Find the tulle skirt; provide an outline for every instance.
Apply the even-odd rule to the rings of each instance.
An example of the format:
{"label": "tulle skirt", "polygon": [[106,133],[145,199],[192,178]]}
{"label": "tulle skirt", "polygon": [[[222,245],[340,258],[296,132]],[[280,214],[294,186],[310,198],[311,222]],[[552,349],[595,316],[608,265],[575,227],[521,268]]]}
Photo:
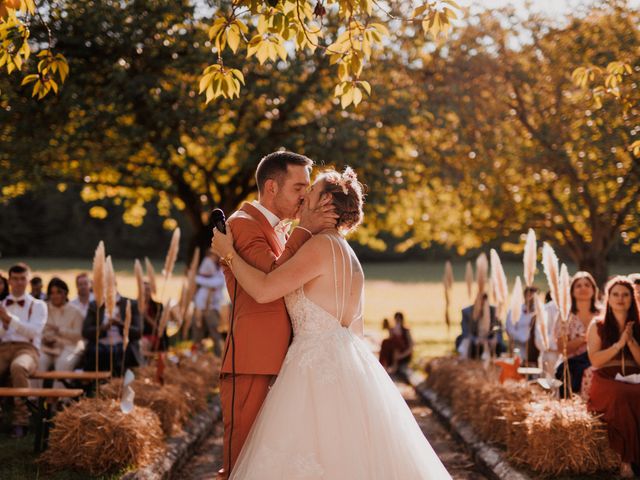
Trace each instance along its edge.
{"label": "tulle skirt", "polygon": [[338,328],[318,334],[296,335],[277,379],[270,391],[254,424],[231,475],[234,480],[292,480],[296,479],[315,480],[389,480],[448,479],[449,475],[421,431],[405,401],[388,375],[363,341],[346,328]]}

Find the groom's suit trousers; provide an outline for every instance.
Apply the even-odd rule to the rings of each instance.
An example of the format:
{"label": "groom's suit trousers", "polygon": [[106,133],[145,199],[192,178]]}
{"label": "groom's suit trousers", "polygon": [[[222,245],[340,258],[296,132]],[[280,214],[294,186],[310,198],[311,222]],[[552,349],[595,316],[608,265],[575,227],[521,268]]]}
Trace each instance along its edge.
{"label": "groom's suit trousers", "polygon": [[231,470],[235,463],[268,392],[273,375],[236,374],[233,419],[233,433],[231,429],[233,377],[229,374],[221,377],[221,401],[224,429],[224,453],[223,464],[226,472],[230,472],[229,463],[229,448],[231,448]]}

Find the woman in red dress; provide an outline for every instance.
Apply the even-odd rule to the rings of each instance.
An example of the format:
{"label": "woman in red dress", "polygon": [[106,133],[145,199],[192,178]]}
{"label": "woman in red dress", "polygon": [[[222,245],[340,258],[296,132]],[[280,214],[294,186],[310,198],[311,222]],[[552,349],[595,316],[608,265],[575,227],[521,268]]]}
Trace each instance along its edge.
{"label": "woman in red dress", "polygon": [[617,374],[624,376],[640,373],[640,317],[632,283],[627,277],[618,276],[610,280],[606,287],[605,312],[604,317],[594,320],[589,327],[587,334],[589,357],[594,368],[589,403],[590,410],[600,414],[607,425],[610,446],[621,456],[620,475],[624,478],[633,478],[633,468],[640,466],[640,384],[627,383],[616,379]]}
{"label": "woman in red dress", "polygon": [[382,342],[379,358],[381,363],[385,368],[389,374],[404,374],[406,369],[410,362],[413,350],[413,341],[409,329],[405,328],[404,323],[404,315],[400,312],[396,312],[394,316],[395,326],[389,329],[387,320],[386,327],[389,331],[389,337]]}

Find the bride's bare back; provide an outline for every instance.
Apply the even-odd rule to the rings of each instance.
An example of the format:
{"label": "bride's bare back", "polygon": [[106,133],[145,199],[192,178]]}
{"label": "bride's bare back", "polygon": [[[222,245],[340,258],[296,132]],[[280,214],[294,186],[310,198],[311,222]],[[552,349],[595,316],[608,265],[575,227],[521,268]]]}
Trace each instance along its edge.
{"label": "bride's bare back", "polygon": [[316,236],[314,240],[318,241],[322,238],[326,255],[321,255],[325,259],[320,275],[304,284],[303,287],[305,296],[337,319],[342,326],[352,328],[358,333],[362,333],[362,322],[364,275],[357,257],[344,238],[335,231],[327,231]]}

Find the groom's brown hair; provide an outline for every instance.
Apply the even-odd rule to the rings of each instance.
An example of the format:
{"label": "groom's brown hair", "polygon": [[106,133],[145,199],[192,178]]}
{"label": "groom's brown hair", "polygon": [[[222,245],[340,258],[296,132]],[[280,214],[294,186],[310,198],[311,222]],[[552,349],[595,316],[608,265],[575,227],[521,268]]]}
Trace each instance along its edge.
{"label": "groom's brown hair", "polygon": [[280,186],[287,173],[288,165],[294,165],[305,166],[311,170],[314,162],[306,156],[287,151],[278,151],[269,154],[261,159],[256,170],[256,182],[259,192],[263,191],[266,181],[270,179],[275,180]]}

